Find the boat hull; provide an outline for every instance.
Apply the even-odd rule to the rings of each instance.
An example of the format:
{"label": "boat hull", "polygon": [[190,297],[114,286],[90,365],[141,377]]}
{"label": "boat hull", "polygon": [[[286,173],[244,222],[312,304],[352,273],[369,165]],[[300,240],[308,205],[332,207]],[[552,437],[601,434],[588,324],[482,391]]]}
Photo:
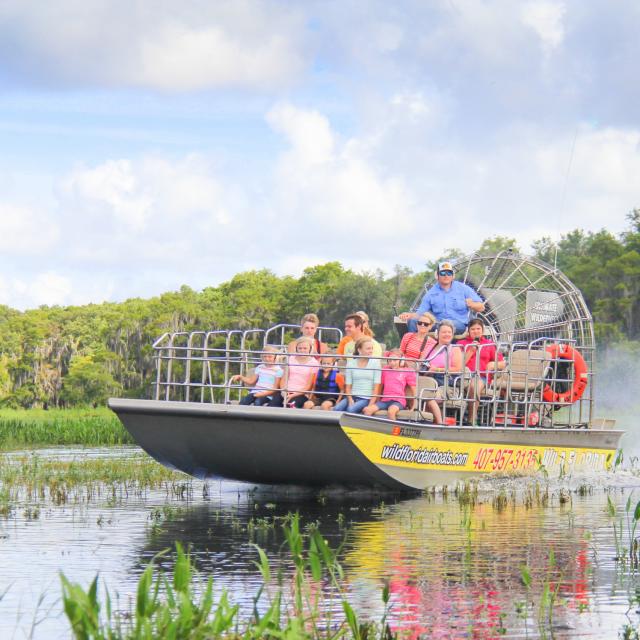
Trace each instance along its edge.
{"label": "boat hull", "polygon": [[352,488],[377,488],[396,491],[410,491],[493,473],[529,474],[544,470],[548,472],[599,471],[608,469],[613,463],[622,431],[544,429],[504,427],[445,427],[387,420],[343,413],[275,408],[145,400],[111,399],[109,403],[138,444],[159,462],[200,478],[218,477],[260,484],[284,484],[322,487],[336,485]]}

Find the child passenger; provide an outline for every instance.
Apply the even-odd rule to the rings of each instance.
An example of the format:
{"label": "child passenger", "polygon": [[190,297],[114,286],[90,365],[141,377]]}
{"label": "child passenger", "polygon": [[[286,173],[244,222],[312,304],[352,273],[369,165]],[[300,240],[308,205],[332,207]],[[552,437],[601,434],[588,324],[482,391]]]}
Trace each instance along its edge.
{"label": "child passenger", "polygon": [[280,399],[276,398],[271,402],[271,406],[280,406],[284,405],[291,408],[302,408],[308,399],[308,394],[312,389],[314,376],[319,367],[318,360],[312,355],[314,348],[314,341],[309,337],[300,337],[295,342],[295,355],[288,355],[288,365],[283,379],[282,390],[282,395]]}
{"label": "child passenger", "polygon": [[230,382],[236,382],[240,381],[247,385],[253,386],[248,395],[243,398],[240,402],[241,405],[253,405],[260,406],[271,402],[279,387],[283,374],[283,369],[278,365],[275,362],[278,349],[270,345],[266,345],[263,350],[262,357],[262,363],[255,368],[253,375],[245,376],[239,374],[231,377]]}
{"label": "child passenger", "polygon": [[407,368],[402,361],[403,355],[401,349],[394,349],[388,352],[386,364],[382,371],[382,396],[364,409],[363,413],[370,416],[379,410],[387,410],[389,420],[395,420],[399,411],[407,407],[407,391],[411,397],[409,409],[413,409],[415,405],[416,385],[416,371],[412,368]]}
{"label": "child passenger", "polygon": [[317,372],[313,384],[313,389],[308,401],[304,405],[304,409],[311,409],[315,406],[319,405],[321,409],[329,411],[342,399],[342,392],[344,388],[344,377],[338,370],[335,365],[336,360],[333,355],[325,355],[320,358],[320,368]]}

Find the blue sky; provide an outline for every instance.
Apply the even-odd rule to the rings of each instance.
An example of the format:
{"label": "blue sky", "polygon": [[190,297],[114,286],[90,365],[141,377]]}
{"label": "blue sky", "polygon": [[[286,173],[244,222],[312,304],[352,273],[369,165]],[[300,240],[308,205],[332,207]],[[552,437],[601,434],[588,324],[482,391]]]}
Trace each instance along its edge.
{"label": "blue sky", "polygon": [[516,2],[493,0],[290,2],[121,1],[65,0],[56,3],[4,0],[0,7],[0,303],[23,309],[45,304],[77,304],[152,295],[187,284],[195,288],[214,285],[242,270],[267,267],[279,273],[299,274],[304,267],[334,259],[357,269],[390,268],[399,263],[417,269],[450,246],[472,251],[486,236],[515,236],[524,249],[543,234],[555,237],[574,228],[623,230],[627,212],[640,205],[640,85],[638,78],[640,4],[621,0]]}

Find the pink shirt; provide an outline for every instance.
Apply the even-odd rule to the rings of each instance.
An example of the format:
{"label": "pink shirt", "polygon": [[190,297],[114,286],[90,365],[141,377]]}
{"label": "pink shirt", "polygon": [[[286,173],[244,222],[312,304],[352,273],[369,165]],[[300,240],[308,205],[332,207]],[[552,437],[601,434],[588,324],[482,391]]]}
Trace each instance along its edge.
{"label": "pink shirt", "polygon": [[287,392],[305,392],[310,390],[313,378],[319,368],[319,363],[314,357],[310,357],[306,362],[301,362],[298,356],[289,356],[289,362],[287,384]]}
{"label": "pink shirt", "polygon": [[383,391],[381,401],[396,401],[401,403],[403,407],[406,407],[406,387],[411,386],[416,387],[416,372],[406,368],[393,369],[385,367],[382,372],[382,379]]}
{"label": "pink shirt", "polygon": [[[459,348],[455,345],[449,345],[447,350],[446,346],[437,346],[426,359],[430,364],[431,368],[443,368],[441,369],[451,368],[453,364],[453,358],[455,350]],[[445,354],[448,350],[449,356],[449,360],[448,367],[446,367],[446,359]]]}

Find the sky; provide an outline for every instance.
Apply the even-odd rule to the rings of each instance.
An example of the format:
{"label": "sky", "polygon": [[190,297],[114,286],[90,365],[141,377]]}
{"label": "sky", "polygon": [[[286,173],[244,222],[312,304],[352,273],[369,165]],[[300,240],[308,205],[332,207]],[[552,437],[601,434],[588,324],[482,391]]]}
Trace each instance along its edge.
{"label": "sky", "polygon": [[559,236],[573,229],[624,231],[628,212],[640,206],[640,4],[634,0],[544,0],[539,2],[492,0],[356,0],[291,2],[263,0],[133,0],[0,0],[0,303],[19,309],[148,297],[186,285],[196,289],[217,285],[244,270],[268,268],[279,274],[299,275],[304,268],[336,259],[354,270],[391,269],[398,264],[418,270],[452,246],[471,253],[487,236],[513,236],[526,252],[535,238]]}

